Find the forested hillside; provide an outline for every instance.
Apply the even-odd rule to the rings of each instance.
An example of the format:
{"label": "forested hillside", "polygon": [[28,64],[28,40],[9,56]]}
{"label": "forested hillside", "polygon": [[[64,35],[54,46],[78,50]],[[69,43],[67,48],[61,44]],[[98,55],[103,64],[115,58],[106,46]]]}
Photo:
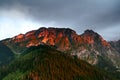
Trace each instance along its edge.
{"label": "forested hillside", "polygon": [[54,49],[52,46],[52,48],[48,46],[42,45],[35,47],[31,47],[19,57],[12,62],[9,66],[5,66],[0,69],[0,80],[118,80],[116,79],[112,79],[113,77],[106,74],[107,73],[103,71],[93,66],[92,66],[84,61],[77,59],[77,57],[76,56],[72,57]]}

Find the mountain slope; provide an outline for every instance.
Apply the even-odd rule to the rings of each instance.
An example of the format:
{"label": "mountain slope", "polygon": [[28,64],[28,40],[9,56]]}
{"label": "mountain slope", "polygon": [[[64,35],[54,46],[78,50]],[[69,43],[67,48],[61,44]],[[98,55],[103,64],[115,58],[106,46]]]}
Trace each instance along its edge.
{"label": "mountain slope", "polygon": [[114,49],[120,53],[120,40],[116,41],[111,41],[109,42]]}
{"label": "mountain slope", "polygon": [[3,43],[0,41],[0,66],[4,64],[6,64],[10,62],[14,57],[14,53]]}
{"label": "mountain slope", "polygon": [[110,70],[115,71],[120,69],[120,58],[119,60],[120,56],[119,53],[115,50],[114,49],[109,43],[105,40],[97,33],[91,30],[87,30],[80,36],[82,36],[84,43],[85,46],[80,47],[82,46],[80,46],[76,49],[71,52],[73,53],[71,54],[76,55],[81,59],[85,60],[91,64],[93,64],[105,69],[110,71],[112,71]]}
{"label": "mountain slope", "polygon": [[48,46],[42,45],[35,47],[31,47],[18,58],[12,62],[9,66],[1,68],[0,71],[0,79],[3,80],[116,80],[118,79],[113,79],[112,76],[110,78],[106,72],[100,70],[93,66],[92,66],[84,61],[80,60],[75,57],[72,57],[54,49],[54,48]]}
{"label": "mountain slope", "polygon": [[77,57],[88,62],[89,63],[93,65],[98,65],[98,66],[103,68],[107,70],[112,70],[116,71],[116,70],[120,69],[120,56],[119,52],[118,52],[105,40],[97,33],[91,30],[86,30],[83,34],[79,35],[73,30],[72,30],[68,28],[39,28],[41,29],[31,31],[26,33],[27,34],[21,34],[3,42],[15,53],[18,54],[22,54],[28,48],[32,46],[37,46],[41,44],[49,45],[55,46],[57,50],[64,52],[71,55],[77,55]]}

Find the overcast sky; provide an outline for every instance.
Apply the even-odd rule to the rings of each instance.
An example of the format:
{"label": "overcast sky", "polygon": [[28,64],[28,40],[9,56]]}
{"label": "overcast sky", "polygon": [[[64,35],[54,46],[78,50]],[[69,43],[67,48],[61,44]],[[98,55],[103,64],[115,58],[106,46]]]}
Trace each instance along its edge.
{"label": "overcast sky", "polygon": [[37,29],[41,27],[66,27],[70,28],[74,30],[79,34],[83,33],[85,29],[91,29],[97,32],[105,38],[103,39],[110,40],[116,40],[120,39],[120,0],[0,0],[0,40],[3,39],[7,38],[12,37],[20,33],[24,33],[33,29]]}

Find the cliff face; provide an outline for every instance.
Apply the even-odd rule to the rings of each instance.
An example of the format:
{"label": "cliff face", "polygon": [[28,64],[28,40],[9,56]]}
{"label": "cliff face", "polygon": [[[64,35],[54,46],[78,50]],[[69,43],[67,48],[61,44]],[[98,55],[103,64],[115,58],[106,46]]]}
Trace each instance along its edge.
{"label": "cliff face", "polygon": [[111,41],[109,42],[114,49],[120,53],[120,40],[116,41]]}
{"label": "cliff face", "polygon": [[82,35],[83,38],[86,43],[87,44],[91,44],[92,45],[96,44],[100,44],[105,47],[110,47],[110,44],[105,40],[97,33],[91,30],[86,30]]}
{"label": "cliff face", "polygon": [[73,43],[74,44],[76,48],[78,45],[78,44],[82,43],[82,39],[81,36],[77,35],[76,32],[70,29],[66,28],[67,29],[63,28],[58,28],[60,29],[54,28],[40,28],[40,29],[28,32],[29,33],[23,34],[19,34],[19,35],[12,38],[7,42],[15,43],[13,44],[19,43],[19,44],[21,47],[24,41],[25,42],[23,46],[29,47],[32,46],[37,46],[41,44],[51,45],[55,46],[60,50],[64,51],[69,50],[73,47]]}
{"label": "cliff face", "polygon": [[66,28],[40,28],[40,29],[28,32],[29,33],[24,34],[20,34],[10,39],[9,42],[16,43],[20,43],[18,44],[22,46],[23,43],[21,42],[27,42],[23,44],[27,47],[33,46],[37,46],[41,44],[44,44],[56,46],[59,50],[64,51],[69,50],[73,48],[79,47],[79,45],[84,44],[82,45],[86,44],[93,45],[97,43],[98,43],[105,47],[110,47],[110,44],[105,41],[100,35],[91,30],[87,30],[81,35],[76,34],[76,32],[70,29]]}
{"label": "cliff face", "polygon": [[[41,29],[31,31],[26,33],[27,34],[19,34],[19,35],[12,38],[8,40],[7,40],[3,42],[16,53],[21,53],[25,51],[25,49],[26,49],[32,46],[45,45],[51,45],[55,47],[56,47],[56,49],[61,51],[64,52],[68,53],[72,55],[77,55],[79,58],[84,60],[90,63],[91,64],[97,65],[106,68],[107,70],[109,66],[110,69],[113,69],[113,67],[118,68],[120,67],[120,54],[105,40],[97,33],[91,30],[86,30],[83,34],[79,35],[73,30],[72,30],[68,28],[39,28]],[[106,67],[107,65],[107,69]]]}

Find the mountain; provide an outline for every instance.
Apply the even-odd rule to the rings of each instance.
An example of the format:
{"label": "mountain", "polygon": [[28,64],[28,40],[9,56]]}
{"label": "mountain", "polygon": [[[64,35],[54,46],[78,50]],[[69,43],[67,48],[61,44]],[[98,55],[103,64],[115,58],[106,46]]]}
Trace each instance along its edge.
{"label": "mountain", "polygon": [[[119,74],[120,76],[120,53],[119,49],[120,45],[119,46],[119,41],[114,41],[108,42],[102,38],[102,36],[92,30],[87,29],[89,30],[84,31],[84,33],[80,35],[75,32],[74,30],[67,28],[46,28],[42,27],[37,30],[33,30],[28,32],[25,34],[20,34],[12,38],[7,39],[0,41],[0,80],[36,80],[49,78],[50,79],[60,79],[65,80],[63,79],[74,80],[103,80],[115,80],[120,79]],[[117,79],[112,79],[115,77]],[[96,68],[99,67],[100,69]]]}
{"label": "mountain", "polygon": [[[81,38],[80,36],[76,34],[76,32],[70,29],[66,28],[39,28],[41,29],[31,31],[25,34],[19,34],[19,35],[14,37],[7,41],[6,41],[9,46],[10,43],[10,46],[12,49],[15,44],[15,46],[18,45],[20,47],[25,47],[36,46],[40,44],[43,44],[52,45],[56,46],[58,50],[64,51],[69,50],[73,48],[79,46],[75,44],[79,43],[77,42],[81,43]],[[11,44],[12,44],[13,44],[12,47]],[[17,50],[14,51],[17,52]]]}
{"label": "mountain", "polygon": [[13,59],[12,63],[7,66],[0,68],[0,80],[118,80],[111,75],[107,75],[109,74],[104,71],[102,71],[102,70],[95,67],[96,66],[91,66],[91,65],[82,60],[80,60],[76,57],[71,56],[59,51],[54,48],[56,47],[44,45],[40,45],[35,47],[30,47],[20,56],[14,60]]}
{"label": "mountain", "polygon": [[14,54],[11,50],[11,49],[8,48],[5,44],[0,41],[0,66],[3,65],[7,64],[8,63],[14,59]]}
{"label": "mountain", "polygon": [[81,59],[85,60],[91,64],[96,65],[103,68],[107,70],[115,70],[116,67],[118,71],[120,68],[120,62],[119,64],[120,59],[119,59],[120,57],[119,52],[118,52],[105,40],[97,33],[91,30],[87,30],[80,36],[82,36],[84,44],[84,46],[80,46],[74,50],[72,52],[73,55],[76,55]]}
{"label": "mountain", "polygon": [[[87,30],[81,35],[76,34],[76,32],[68,28],[39,28],[41,29],[31,31],[26,33],[27,34],[20,34],[14,37],[9,40],[6,41],[8,45],[11,44],[9,45],[14,44],[11,46],[16,45],[20,47],[24,47],[37,46],[41,44],[53,45],[57,47],[58,50],[63,51],[68,51],[72,49],[76,48],[82,45],[86,46],[86,44],[91,45],[93,45],[99,43],[101,46],[106,47],[110,47],[110,44],[106,41],[98,34],[91,30]],[[17,53],[17,50],[16,51]]]}
{"label": "mountain", "polygon": [[119,52],[115,50],[113,46],[111,46],[111,44],[105,40],[97,33],[92,30],[86,30],[83,34],[79,35],[73,30],[68,28],[44,28],[44,27],[37,30],[33,30],[24,34],[20,34],[14,37],[7,40],[4,40],[3,43],[7,46],[16,54],[20,54],[24,53],[27,49],[28,48],[32,46],[37,46],[42,44],[43,45],[51,45],[55,47],[56,49],[65,53],[68,54],[75,56],[75,55],[79,58],[86,61],[91,64],[93,65],[97,65],[97,66],[105,69],[111,71],[118,71],[120,68],[120,56]]}
{"label": "mountain", "polygon": [[111,41],[109,42],[114,49],[120,53],[120,40],[116,41]]}

